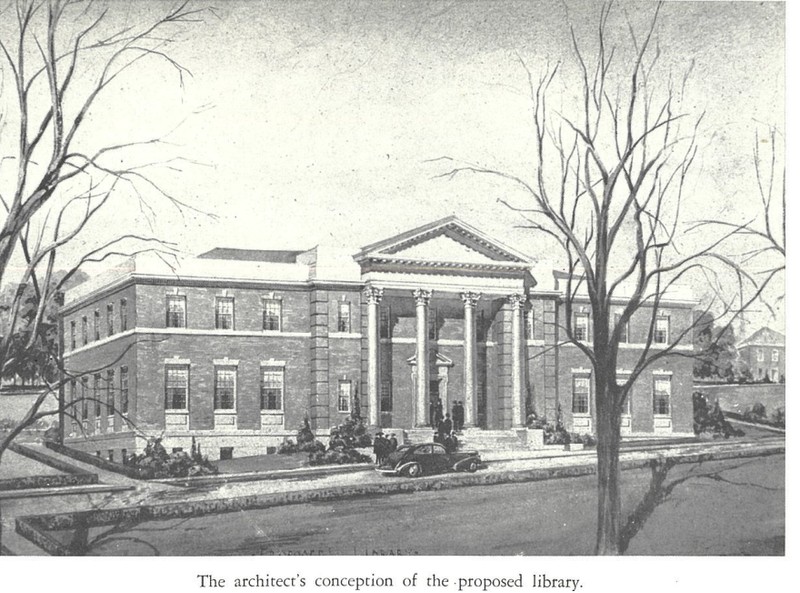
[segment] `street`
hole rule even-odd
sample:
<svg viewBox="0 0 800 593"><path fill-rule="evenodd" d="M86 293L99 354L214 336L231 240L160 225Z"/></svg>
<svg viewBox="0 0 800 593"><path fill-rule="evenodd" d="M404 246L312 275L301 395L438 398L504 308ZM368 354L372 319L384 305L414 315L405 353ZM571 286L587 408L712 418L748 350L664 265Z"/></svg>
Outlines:
<svg viewBox="0 0 800 593"><path fill-rule="evenodd" d="M472 487L438 492L426 492L297 505L119 527L93 529L89 536L91 555L328 555L335 554L516 555L591 555L594 531L596 477L588 476L530 483ZM630 543L628 555L783 555L785 528L784 517L784 454L765 457L674 466L663 483L660 502ZM635 470L622 473L623 517L636 507L650 486L650 470Z"/></svg>

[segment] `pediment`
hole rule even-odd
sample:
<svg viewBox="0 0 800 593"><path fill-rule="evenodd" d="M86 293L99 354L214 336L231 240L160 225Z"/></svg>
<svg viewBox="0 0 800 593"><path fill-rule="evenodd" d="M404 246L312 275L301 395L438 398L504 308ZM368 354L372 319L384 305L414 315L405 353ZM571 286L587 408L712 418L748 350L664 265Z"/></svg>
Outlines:
<svg viewBox="0 0 800 593"><path fill-rule="evenodd" d="M408 262L445 263L495 266L500 265L531 264L530 258L504 245L454 217L449 217L371 245L364 248L356 256L357 261L373 258L392 261Z"/></svg>

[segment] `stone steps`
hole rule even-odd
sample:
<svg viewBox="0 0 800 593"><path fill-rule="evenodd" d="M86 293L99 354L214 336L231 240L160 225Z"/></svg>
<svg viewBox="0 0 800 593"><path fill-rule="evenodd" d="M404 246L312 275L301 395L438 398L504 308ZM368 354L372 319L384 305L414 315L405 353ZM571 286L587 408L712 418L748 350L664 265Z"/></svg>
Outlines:
<svg viewBox="0 0 800 593"><path fill-rule="evenodd" d="M460 449L465 450L474 449L480 451L501 451L538 449L543 447L541 431L519 430L485 430L472 428L456 434ZM410 444L432 442L434 433L433 429L411 429L405 431L405 443Z"/></svg>

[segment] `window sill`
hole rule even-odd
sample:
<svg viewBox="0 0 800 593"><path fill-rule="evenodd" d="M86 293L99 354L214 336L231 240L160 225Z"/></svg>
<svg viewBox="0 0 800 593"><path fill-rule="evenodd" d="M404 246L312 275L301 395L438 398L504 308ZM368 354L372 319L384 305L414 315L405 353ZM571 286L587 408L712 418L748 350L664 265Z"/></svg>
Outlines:
<svg viewBox="0 0 800 593"><path fill-rule="evenodd" d="M284 410L280 409L281 410L275 409L277 410L265 410L261 409L260 412L262 416L265 415L282 415L284 414Z"/></svg>
<svg viewBox="0 0 800 593"><path fill-rule="evenodd" d="M217 416L236 415L238 410L234 409L223 409L221 410L214 410L214 415Z"/></svg>

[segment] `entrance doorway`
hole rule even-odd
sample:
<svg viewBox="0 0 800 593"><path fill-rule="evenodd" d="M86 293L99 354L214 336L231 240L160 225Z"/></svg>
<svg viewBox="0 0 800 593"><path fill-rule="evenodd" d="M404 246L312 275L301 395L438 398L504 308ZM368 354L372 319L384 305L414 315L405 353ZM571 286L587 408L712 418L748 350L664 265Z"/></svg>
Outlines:
<svg viewBox="0 0 800 593"><path fill-rule="evenodd" d="M436 416L437 404L443 405L440 399L440 384L441 380L437 378L429 380L429 413L428 424L435 429L437 425L437 420ZM440 412L443 418L444 412L444 408L442 407Z"/></svg>

